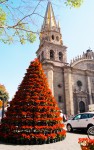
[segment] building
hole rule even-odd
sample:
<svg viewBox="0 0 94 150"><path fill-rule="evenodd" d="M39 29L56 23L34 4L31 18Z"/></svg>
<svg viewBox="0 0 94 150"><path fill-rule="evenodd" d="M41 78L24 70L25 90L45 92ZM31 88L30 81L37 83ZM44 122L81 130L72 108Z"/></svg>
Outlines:
<svg viewBox="0 0 94 150"><path fill-rule="evenodd" d="M43 24L41 29L40 36L40 44L39 48L36 53L37 53L37 56L42 63L43 67L43 68L48 79L49 85L51 89L53 94L58 102L60 109L64 111L62 112L68 115L73 115L78 113L79 112L83 112L88 111L89 106L90 104L94 104L94 53L92 50L88 49L86 52L71 61L70 65L67 61L67 47L63 44L63 40L60 29L59 23L56 22L51 2L48 2L48 4Z"/></svg>

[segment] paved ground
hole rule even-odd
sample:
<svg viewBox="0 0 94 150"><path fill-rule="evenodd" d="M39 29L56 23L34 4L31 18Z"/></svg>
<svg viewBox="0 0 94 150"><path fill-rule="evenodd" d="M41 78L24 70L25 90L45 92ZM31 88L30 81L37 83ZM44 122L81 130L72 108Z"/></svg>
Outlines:
<svg viewBox="0 0 94 150"><path fill-rule="evenodd" d="M67 133L66 139L62 141L50 144L38 145L8 145L0 143L0 150L81 150L80 147L80 145L78 143L78 138L83 137L87 137L87 135L79 133Z"/></svg>

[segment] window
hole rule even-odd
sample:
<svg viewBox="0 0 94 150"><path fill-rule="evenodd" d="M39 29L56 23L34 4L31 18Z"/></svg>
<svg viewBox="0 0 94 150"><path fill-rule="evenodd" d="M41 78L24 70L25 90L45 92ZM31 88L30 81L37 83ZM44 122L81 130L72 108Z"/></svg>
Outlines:
<svg viewBox="0 0 94 150"><path fill-rule="evenodd" d="M85 119L88 118L88 114L82 114L81 119Z"/></svg>
<svg viewBox="0 0 94 150"><path fill-rule="evenodd" d="M80 114L76 116L75 116L73 120L76 120L81 119L81 114Z"/></svg>
<svg viewBox="0 0 94 150"><path fill-rule="evenodd" d="M82 88L82 83L79 79L77 82L77 85L79 89L80 92Z"/></svg>
<svg viewBox="0 0 94 150"><path fill-rule="evenodd" d="M52 40L54 40L54 35L52 35Z"/></svg>
<svg viewBox="0 0 94 150"><path fill-rule="evenodd" d="M59 60L61 61L63 59L63 55L62 52L59 52Z"/></svg>
<svg viewBox="0 0 94 150"><path fill-rule="evenodd" d="M58 87L61 88L62 86L62 84L58 84Z"/></svg>
<svg viewBox="0 0 94 150"><path fill-rule="evenodd" d="M82 86L82 83L79 79L77 82L77 86L80 87Z"/></svg>
<svg viewBox="0 0 94 150"><path fill-rule="evenodd" d="M58 98L58 102L61 103L62 101L62 96L59 95Z"/></svg>
<svg viewBox="0 0 94 150"><path fill-rule="evenodd" d="M52 50L50 50L50 59L54 59L54 51Z"/></svg>
<svg viewBox="0 0 94 150"><path fill-rule="evenodd" d="M88 118L92 118L94 115L94 114L88 114Z"/></svg>

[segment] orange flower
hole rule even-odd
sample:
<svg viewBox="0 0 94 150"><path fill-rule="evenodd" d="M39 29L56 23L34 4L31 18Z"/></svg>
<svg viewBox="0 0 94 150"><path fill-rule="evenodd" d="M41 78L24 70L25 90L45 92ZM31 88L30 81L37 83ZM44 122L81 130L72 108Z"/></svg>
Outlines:
<svg viewBox="0 0 94 150"><path fill-rule="evenodd" d="M26 112L22 112L22 115L26 115Z"/></svg>
<svg viewBox="0 0 94 150"><path fill-rule="evenodd" d="M47 137L50 138L54 139L57 135L54 133L50 133L52 134L47 134Z"/></svg>
<svg viewBox="0 0 94 150"><path fill-rule="evenodd" d="M78 142L81 146L88 146L89 148L92 147L92 150L94 149L94 139L84 138L80 138L79 137Z"/></svg>
<svg viewBox="0 0 94 150"><path fill-rule="evenodd" d="M64 129L60 132L57 133L62 136L66 136L66 131Z"/></svg>
<svg viewBox="0 0 94 150"><path fill-rule="evenodd" d="M30 139L30 135L22 134L22 137L28 139Z"/></svg>

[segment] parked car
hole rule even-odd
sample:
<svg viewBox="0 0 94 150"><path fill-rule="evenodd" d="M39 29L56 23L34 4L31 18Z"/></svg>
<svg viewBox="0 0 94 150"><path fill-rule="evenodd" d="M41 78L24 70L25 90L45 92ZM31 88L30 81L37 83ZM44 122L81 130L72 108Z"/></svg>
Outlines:
<svg viewBox="0 0 94 150"><path fill-rule="evenodd" d="M74 130L75 129L81 129L79 130L83 129L87 130L92 126L94 126L94 112L86 112L84 113L80 113L75 116L71 119L66 122L66 127L68 132L70 132Z"/></svg>

